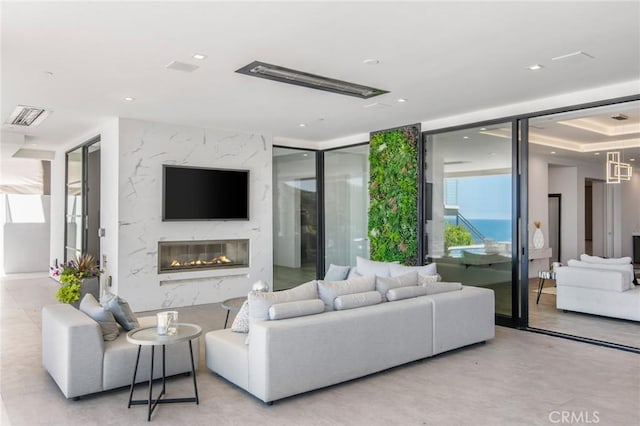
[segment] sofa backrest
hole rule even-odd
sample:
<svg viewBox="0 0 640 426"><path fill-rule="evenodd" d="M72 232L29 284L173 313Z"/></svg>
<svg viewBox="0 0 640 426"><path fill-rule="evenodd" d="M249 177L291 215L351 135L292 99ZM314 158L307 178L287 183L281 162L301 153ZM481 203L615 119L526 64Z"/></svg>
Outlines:
<svg viewBox="0 0 640 426"><path fill-rule="evenodd" d="M628 289L633 287L634 273L634 268L633 264L629 263L625 264L597 264L580 261L572 259L568 261L567 266L571 267L592 269L593 270L599 270L614 271L619 272L623 274L624 280Z"/></svg>
<svg viewBox="0 0 640 426"><path fill-rule="evenodd" d="M634 286L632 285L625 276L624 272L620 271L612 270L570 266L565 266L557 269L556 274L556 283L558 287L565 286L585 288L608 291L623 292L628 290Z"/></svg>

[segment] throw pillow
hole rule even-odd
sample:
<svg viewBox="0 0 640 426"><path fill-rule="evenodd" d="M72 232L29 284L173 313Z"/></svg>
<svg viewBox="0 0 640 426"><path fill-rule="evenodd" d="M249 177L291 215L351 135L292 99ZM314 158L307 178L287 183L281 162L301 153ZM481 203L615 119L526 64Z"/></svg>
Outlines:
<svg viewBox="0 0 640 426"><path fill-rule="evenodd" d="M426 283L432 283L441 281L442 277L438 274L433 274L435 275L419 275L419 285L423 285Z"/></svg>
<svg viewBox="0 0 640 426"><path fill-rule="evenodd" d="M140 327L140 325L128 302L116 295L108 295L102 305L111 312L118 324L120 324L124 330L128 331Z"/></svg>
<svg viewBox="0 0 640 426"><path fill-rule="evenodd" d="M108 310L102 307L92 294L87 293L80 302L79 310L89 316L101 326L104 341L110 341L116 339L120 333L115 319L112 313Z"/></svg>
<svg viewBox="0 0 640 426"><path fill-rule="evenodd" d="M346 279L349 279L362 276L362 274L358 273L357 268L358 267L351 267Z"/></svg>
<svg viewBox="0 0 640 426"><path fill-rule="evenodd" d="M324 311L324 303L319 299L314 299L312 300L306 300L290 302L280 303L272 305L269 310L269 318L272 320L279 320L289 318L311 315L320 313Z"/></svg>
<svg viewBox="0 0 640 426"><path fill-rule="evenodd" d="M249 333L249 305L247 299L241 306L231 326L231 331L239 333Z"/></svg>
<svg viewBox="0 0 640 426"><path fill-rule="evenodd" d="M351 268L350 266L343 266L332 264L330 264L329 268L323 279L333 281L346 280Z"/></svg>
<svg viewBox="0 0 640 426"><path fill-rule="evenodd" d="M456 291L462 290L463 287L461 283L457 282L439 282L435 283L426 283L422 286L426 288L427 295L431 295L445 292Z"/></svg>
<svg viewBox="0 0 640 426"><path fill-rule="evenodd" d="M390 264L389 267L390 272L390 276L394 277L405 274L409 272L415 271L421 275L433 275L437 273L436 263L429 263L431 264L420 266L407 266L399 264Z"/></svg>
<svg viewBox="0 0 640 426"><path fill-rule="evenodd" d="M347 280L339 281L318 281L318 287L319 295L325 305L326 310L334 310L334 300L339 296L347 294L360 293L375 290L375 283L376 279L375 275L367 275L369 276L355 277Z"/></svg>
<svg viewBox="0 0 640 426"><path fill-rule="evenodd" d="M632 263L631 261L631 257L611 258L604 258L597 256L592 256L585 254L580 254L580 260L584 262L595 264L628 264Z"/></svg>
<svg viewBox="0 0 640 426"><path fill-rule="evenodd" d="M387 299L391 302L393 301L416 297L423 296L427 294L427 288L422 286L408 286L404 287L399 287L390 289L386 295Z"/></svg>
<svg viewBox="0 0 640 426"><path fill-rule="evenodd" d="M334 302L334 306L336 310L344 310L378 304L382 302L382 296L379 292L374 290L374 291L342 295L337 297Z"/></svg>
<svg viewBox="0 0 640 426"><path fill-rule="evenodd" d="M387 301L386 295L389 290L394 288L410 286L418 286L418 273L415 271L413 271L396 277L376 277L376 290L381 294L383 302Z"/></svg>
<svg viewBox="0 0 640 426"><path fill-rule="evenodd" d="M313 280L288 290L273 292L259 292L251 291L248 296L249 306L250 318L254 320L269 320L269 308L274 304L303 300L318 299L318 286L317 281Z"/></svg>
<svg viewBox="0 0 640 426"><path fill-rule="evenodd" d="M369 275L374 275L379 276L386 277L390 276L389 265L392 263L386 262L375 261L356 256L356 267L359 274L364 276Z"/></svg>

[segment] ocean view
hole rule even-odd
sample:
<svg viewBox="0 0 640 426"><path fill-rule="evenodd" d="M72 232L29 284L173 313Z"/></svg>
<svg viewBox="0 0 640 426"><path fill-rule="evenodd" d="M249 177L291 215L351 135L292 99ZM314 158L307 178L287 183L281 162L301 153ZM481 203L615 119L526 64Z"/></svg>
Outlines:
<svg viewBox="0 0 640 426"><path fill-rule="evenodd" d="M511 242L511 219L468 219L469 222L475 227L487 238L502 242ZM455 220L448 219L446 220L455 226Z"/></svg>

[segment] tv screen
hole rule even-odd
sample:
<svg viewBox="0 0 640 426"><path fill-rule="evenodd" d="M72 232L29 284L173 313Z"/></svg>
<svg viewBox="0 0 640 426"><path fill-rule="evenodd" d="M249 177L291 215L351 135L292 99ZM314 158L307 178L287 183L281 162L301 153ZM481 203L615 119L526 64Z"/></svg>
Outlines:
<svg viewBox="0 0 640 426"><path fill-rule="evenodd" d="M249 171L176 166L164 165L163 170L163 221L230 220L249 220Z"/></svg>

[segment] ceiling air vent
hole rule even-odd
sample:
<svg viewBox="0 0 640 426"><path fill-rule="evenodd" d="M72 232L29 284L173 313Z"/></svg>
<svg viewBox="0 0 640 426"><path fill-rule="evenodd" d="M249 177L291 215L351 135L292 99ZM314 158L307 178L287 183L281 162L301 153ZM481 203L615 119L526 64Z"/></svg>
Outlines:
<svg viewBox="0 0 640 426"><path fill-rule="evenodd" d="M628 116L620 113L610 117L614 120L620 121L623 121L628 119Z"/></svg>
<svg viewBox="0 0 640 426"><path fill-rule="evenodd" d="M38 126L51 113L43 108L18 105L11 114L5 123L10 126L25 127L33 127Z"/></svg>
<svg viewBox="0 0 640 426"><path fill-rule="evenodd" d="M389 92L383 90L344 81L308 73L287 68L256 61L251 63L235 71L243 74L301 86L365 99L380 95Z"/></svg>

